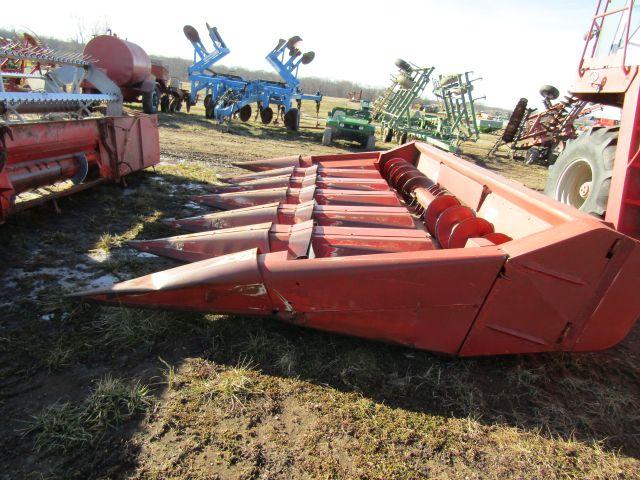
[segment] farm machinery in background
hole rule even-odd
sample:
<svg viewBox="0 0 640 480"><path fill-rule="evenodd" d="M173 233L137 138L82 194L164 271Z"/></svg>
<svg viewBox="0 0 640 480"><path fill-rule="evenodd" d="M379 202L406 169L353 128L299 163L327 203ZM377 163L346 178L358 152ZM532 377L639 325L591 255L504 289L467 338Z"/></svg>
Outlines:
<svg viewBox="0 0 640 480"><path fill-rule="evenodd" d="M121 88L100 68L95 66L95 59L84 54L57 52L30 38L25 37L14 40L0 39L0 224L11 214L37 204L56 199L107 181L123 181L123 177L132 172L159 163L159 140L156 117L144 115L124 116L122 107L123 95Z"/></svg>
<svg viewBox="0 0 640 480"><path fill-rule="evenodd" d="M494 155L502 145L509 145L511 158L523 159L526 164L540 164L547 165L554 162L557 155L564 147L567 141L577 138L575 120L601 108L600 106L588 106L588 102L582 100L572 95L567 95L560 101L553 103L560 96L560 92L553 86L545 85L540 90L545 108L544 112L536 113L537 109L527 108L528 100L524 98L520 99L515 107L503 132L490 151L489 156Z"/></svg>
<svg viewBox="0 0 640 480"><path fill-rule="evenodd" d="M371 124L370 102L366 101L361 101L361 108L357 109L341 107L334 107L327 117L325 129L323 133L322 142L323 145L329 145L335 140L342 139L359 142L364 149L372 151L375 147L375 126Z"/></svg>
<svg viewBox="0 0 640 480"><path fill-rule="evenodd" d="M194 63L189 67L188 72L191 83L191 97L193 102L198 92L205 90L204 104L206 117L220 121L229 120L237 114L244 123L252 117L252 104L256 104L257 114L263 124L276 123L281 118L288 130L297 131L299 127L302 100L311 100L316 102L316 114L318 114L322 96L318 91L315 95L305 94L300 90L300 81L297 77L300 65L309 64L316 55L311 51L303 54L299 48L302 40L297 35L287 40L280 39L275 47L267 54L266 59L281 78L282 82L263 80L247 80L237 75L216 73L213 68L216 63L230 52L216 28L206 24L213 47L210 53L204 45L196 29L188 24L183 28L185 35L194 47Z"/></svg>
<svg viewBox="0 0 640 480"><path fill-rule="evenodd" d="M173 112L180 111L184 102L188 111L192 105L189 84L170 77L168 70L160 62L152 61L144 50L139 45L110 34L97 36L88 42L84 48L84 55L93 59L95 66L104 70L107 76L121 88L124 103L141 102L145 113L150 114L157 113L159 109L163 112ZM92 90L89 86L88 91Z"/></svg>
<svg viewBox="0 0 640 480"><path fill-rule="evenodd" d="M374 103L372 110L372 119L379 124L385 143L394 139L401 145L412 139L422 140L445 150L457 151L461 142L469 140L477 140L479 136L474 104L477 99L473 97L473 82L479 79L470 79L470 72L451 75L441 75L433 81L434 87L433 92L438 102L440 111L436 113L411 109L423 93L431 79L434 67L420 68L400 59L395 62L400 72L392 77L392 83Z"/></svg>

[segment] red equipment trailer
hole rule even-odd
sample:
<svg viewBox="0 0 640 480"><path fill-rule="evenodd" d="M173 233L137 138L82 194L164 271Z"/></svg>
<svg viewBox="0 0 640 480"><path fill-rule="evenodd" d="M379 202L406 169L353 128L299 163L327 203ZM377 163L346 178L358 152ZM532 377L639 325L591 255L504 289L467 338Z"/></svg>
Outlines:
<svg viewBox="0 0 640 480"><path fill-rule="evenodd" d="M107 304L275 317L293 324L462 356L562 351L588 351L609 348L624 338L640 315L640 296L636 295L640 271L640 136L637 129L640 119L638 67L626 67L626 47L604 62L583 54L578 85L572 93L587 101L624 106L605 221L555 200L424 143L411 143L389 151L341 155L299 156L247 162L237 165L257 173L228 180L229 186L196 200L229 210L171 222L196 234L133 243L136 248L191 263L79 295L86 299ZM605 155L588 161L589 150L582 149L582 162L611 161L612 129L587 134ZM586 193L585 210L600 203L604 177L595 175L586 187L577 174L572 180ZM617 12L627 16L635 6L631 0L625 9L607 10L611 2L601 0L591 31L601 33L603 21ZM575 151L569 144L555 165L574 166ZM626 21L626 43L636 29Z"/></svg>
<svg viewBox="0 0 640 480"><path fill-rule="evenodd" d="M172 82L168 70L159 62L151 60L143 48L134 43L120 38L115 35L109 34L94 37L84 48L84 54L92 59L97 67L105 70L108 77L121 88L124 102L142 102L144 113L151 114L156 114L159 108L163 112L172 112L179 111L185 101L188 110L191 106L189 91L183 87L182 82Z"/></svg>

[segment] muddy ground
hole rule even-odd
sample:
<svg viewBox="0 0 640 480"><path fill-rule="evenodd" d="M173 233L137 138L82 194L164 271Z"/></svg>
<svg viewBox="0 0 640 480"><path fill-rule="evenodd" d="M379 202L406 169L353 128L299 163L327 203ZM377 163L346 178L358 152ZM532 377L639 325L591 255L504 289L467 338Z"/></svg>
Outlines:
<svg viewBox="0 0 640 480"><path fill-rule="evenodd" d="M0 228L2 278L0 350L0 479L83 478L197 479L328 478L396 479L421 478L640 478L640 335L637 327L621 345L607 352L580 355L558 354L458 360L420 351L308 330L270 320L208 315L155 312L82 305L64 296L68 293L176 266L172 262L136 252L125 241L177 234L157 220L208 212L187 198L220 176L236 172L230 161L290 154L353 151L356 147L347 143L323 148L312 107L306 104L301 133L290 133L277 126L232 124L229 131L203 118L201 112L161 116L162 163L154 170L131 175L127 189L108 184L60 201L61 215L45 205L14 217ZM463 152L468 159L535 188L543 189L546 170L511 161L504 154L487 160L486 153L496 138L486 134L478 144L464 145ZM325 102L321 116L337 101Z"/></svg>

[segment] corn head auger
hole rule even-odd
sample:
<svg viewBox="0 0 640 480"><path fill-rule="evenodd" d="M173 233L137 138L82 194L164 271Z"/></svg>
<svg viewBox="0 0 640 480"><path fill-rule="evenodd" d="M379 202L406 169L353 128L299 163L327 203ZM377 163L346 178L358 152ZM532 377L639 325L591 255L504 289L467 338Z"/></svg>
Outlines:
<svg viewBox="0 0 640 480"><path fill-rule="evenodd" d="M389 151L317 156L294 156L236 164L254 173L226 179L227 186L211 186L211 193L193 199L226 211L165 222L192 233L163 239L135 241L130 246L187 264L78 295L87 300L116 305L272 317L298 325L461 356L526 353L531 352L600 350L616 344L628 333L640 311L640 297L634 294L640 273L640 244L603 222L427 144L413 142Z"/></svg>

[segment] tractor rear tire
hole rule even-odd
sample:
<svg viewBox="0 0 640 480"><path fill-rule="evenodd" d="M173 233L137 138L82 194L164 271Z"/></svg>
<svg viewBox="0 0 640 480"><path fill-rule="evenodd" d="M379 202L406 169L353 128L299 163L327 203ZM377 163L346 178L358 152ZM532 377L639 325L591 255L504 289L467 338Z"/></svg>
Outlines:
<svg viewBox="0 0 640 480"><path fill-rule="evenodd" d="M246 122L250 120L252 112L251 106L249 105L244 105L239 111L239 115L240 119L242 122Z"/></svg>
<svg viewBox="0 0 640 480"><path fill-rule="evenodd" d="M143 109L144 113L149 114L157 114L158 110L160 95L160 91L157 85L151 91L143 93L142 98Z"/></svg>
<svg viewBox="0 0 640 480"><path fill-rule="evenodd" d="M292 108L284 115L284 122L287 129L291 131L299 131L300 115L298 108Z"/></svg>
<svg viewBox="0 0 640 480"><path fill-rule="evenodd" d="M329 127L324 130L322 138L322 145L328 146L331 145L332 139L332 129Z"/></svg>
<svg viewBox="0 0 640 480"><path fill-rule="evenodd" d="M375 143L376 139L374 134L372 134L368 136L366 141L364 145L366 151L371 151L375 150Z"/></svg>
<svg viewBox="0 0 640 480"><path fill-rule="evenodd" d="M271 123L274 114L273 110L269 107L264 108L260 109L260 118L262 123L266 125L267 124Z"/></svg>
<svg viewBox="0 0 640 480"><path fill-rule="evenodd" d="M545 188L545 194L564 204L570 205L592 215L602 218L606 211L617 144L619 127L605 128L601 127L591 129L581 134L577 139L569 141L557 160L549 169L549 175Z"/></svg>

